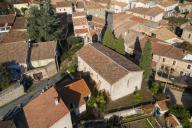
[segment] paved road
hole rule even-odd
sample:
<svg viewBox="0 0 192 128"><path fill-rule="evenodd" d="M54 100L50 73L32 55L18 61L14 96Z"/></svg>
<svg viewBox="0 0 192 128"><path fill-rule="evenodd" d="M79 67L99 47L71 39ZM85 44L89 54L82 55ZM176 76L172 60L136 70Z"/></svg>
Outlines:
<svg viewBox="0 0 192 128"><path fill-rule="evenodd" d="M36 84L35 85L32 91L28 93L27 93L23 96L19 98L4 106L0 108L0 119L2 119L11 112L14 111L14 110L17 106L21 104L24 105L26 104L32 99L40 94L42 90L43 89L47 86L49 87L53 85L57 82L61 80L62 78L60 74L58 72L58 74L51 78L46 80L44 80Z"/></svg>

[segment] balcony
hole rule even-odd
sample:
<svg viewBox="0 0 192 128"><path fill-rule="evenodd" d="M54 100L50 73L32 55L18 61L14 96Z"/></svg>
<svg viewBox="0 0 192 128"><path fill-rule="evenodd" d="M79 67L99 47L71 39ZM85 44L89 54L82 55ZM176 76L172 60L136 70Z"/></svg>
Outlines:
<svg viewBox="0 0 192 128"><path fill-rule="evenodd" d="M156 80L164 82L167 82L168 84L172 84L182 88L186 88L188 87L192 88L192 77L188 76L178 75L177 76L173 74L175 73L169 73L168 75L168 73L164 71L160 71L160 70L156 72L155 79Z"/></svg>

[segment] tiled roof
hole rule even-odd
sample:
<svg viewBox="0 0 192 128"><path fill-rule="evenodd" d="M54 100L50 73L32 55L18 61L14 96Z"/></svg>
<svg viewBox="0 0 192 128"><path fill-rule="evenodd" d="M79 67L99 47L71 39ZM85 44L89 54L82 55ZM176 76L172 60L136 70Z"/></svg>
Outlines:
<svg viewBox="0 0 192 128"><path fill-rule="evenodd" d="M88 34L89 32L88 28L83 28L85 29L75 29L74 32L76 34L84 34L84 33Z"/></svg>
<svg viewBox="0 0 192 128"><path fill-rule="evenodd" d="M12 26L15 20L16 15L14 14L9 14L7 15L0 15L0 27L6 25L4 24L8 23L8 25Z"/></svg>
<svg viewBox="0 0 192 128"><path fill-rule="evenodd" d="M170 115L166 118L166 123L167 121L168 125L171 125L171 127L176 128L179 126L181 126L181 124L177 118L173 115L172 114Z"/></svg>
<svg viewBox="0 0 192 128"><path fill-rule="evenodd" d="M114 5L122 7L125 7L129 4L122 2L120 2L115 0L111 0L111 5Z"/></svg>
<svg viewBox="0 0 192 128"><path fill-rule="evenodd" d="M85 79L80 79L82 80L79 80L68 85L58 88L58 93L59 91L61 95L60 95L63 100L67 106L70 106L70 103L75 103L73 104L77 107L81 107L80 106L87 103L85 101L85 97L87 97L91 93L88 87L88 86L84 80Z"/></svg>
<svg viewBox="0 0 192 128"><path fill-rule="evenodd" d="M158 7L148 8L136 7L138 8L129 9L126 11L139 14L143 15L152 16L153 17L158 15L164 12L164 10Z"/></svg>
<svg viewBox="0 0 192 128"><path fill-rule="evenodd" d="M167 100L163 100L161 101L157 101L158 106L159 106L161 111L167 111L168 109L168 101Z"/></svg>
<svg viewBox="0 0 192 128"><path fill-rule="evenodd" d="M163 56L167 57L181 60L185 55L185 54L182 49L177 48L174 46L170 45L158 40L158 39L146 37L142 39L140 43L142 49L143 47L144 49L145 43L148 41L146 40L150 40L152 44L152 50L153 54L161 56Z"/></svg>
<svg viewBox="0 0 192 128"><path fill-rule="evenodd" d="M23 108L24 112L29 128L48 128L50 127L59 120L69 113L69 111L65 104L60 98L59 102L60 103L56 105L55 103L55 99L57 98L59 94L55 88L53 87L34 99L25 106Z"/></svg>
<svg viewBox="0 0 192 128"><path fill-rule="evenodd" d="M24 41L20 41L22 42L6 43L0 44L0 63L11 62L13 61L17 63L26 63L27 52L28 44Z"/></svg>
<svg viewBox="0 0 192 128"><path fill-rule="evenodd" d="M7 33L6 34L3 38L1 42L0 40L0 44L5 43L9 43L22 41L26 41L27 39L27 32L25 31L16 31L12 30Z"/></svg>
<svg viewBox="0 0 192 128"><path fill-rule="evenodd" d="M72 16L73 14L73 17L83 16L86 16L86 13L84 12L73 12Z"/></svg>
<svg viewBox="0 0 192 128"><path fill-rule="evenodd" d="M85 5L87 9L101 9L105 8L105 7L98 3L94 1L85 1Z"/></svg>
<svg viewBox="0 0 192 128"><path fill-rule="evenodd" d="M92 23L93 22L97 24L102 25L104 26L105 24L105 19L100 18L98 17L94 17L93 15L92 19Z"/></svg>
<svg viewBox="0 0 192 128"><path fill-rule="evenodd" d="M27 21L26 17L17 17L12 28L12 29L16 30L14 29L26 29L26 21Z"/></svg>
<svg viewBox="0 0 192 128"><path fill-rule="evenodd" d="M0 121L0 128L16 128L14 121L15 120L7 120L3 121Z"/></svg>
<svg viewBox="0 0 192 128"><path fill-rule="evenodd" d="M98 43L93 43L95 44L88 44L83 47L78 53L79 56L91 67L107 81L111 84L115 83L116 82L120 79L122 78L130 72L133 71L141 71L141 69L135 64L123 56L108 48Z"/></svg>
<svg viewBox="0 0 192 128"><path fill-rule="evenodd" d="M161 39L159 40L165 41L170 39L177 38L177 36L172 32L166 28L164 27L161 28L153 31L151 32L155 34L156 34L156 38Z"/></svg>
<svg viewBox="0 0 192 128"><path fill-rule="evenodd" d="M83 17L81 18L73 18L73 25L76 26L87 25L87 19Z"/></svg>
<svg viewBox="0 0 192 128"><path fill-rule="evenodd" d="M41 42L33 44L32 43L31 54L31 61L40 60L48 59L52 59L55 58L55 52L57 43L54 41L50 41L48 42Z"/></svg>
<svg viewBox="0 0 192 128"><path fill-rule="evenodd" d="M64 1L62 2L56 2L56 7L71 7L72 9L72 2L70 1Z"/></svg>
<svg viewBox="0 0 192 128"><path fill-rule="evenodd" d="M178 3L175 1L163 1L159 3L158 4L164 7L168 7L176 4Z"/></svg>
<svg viewBox="0 0 192 128"><path fill-rule="evenodd" d="M76 3L76 7L79 8L84 8L84 3L82 1L79 1Z"/></svg>

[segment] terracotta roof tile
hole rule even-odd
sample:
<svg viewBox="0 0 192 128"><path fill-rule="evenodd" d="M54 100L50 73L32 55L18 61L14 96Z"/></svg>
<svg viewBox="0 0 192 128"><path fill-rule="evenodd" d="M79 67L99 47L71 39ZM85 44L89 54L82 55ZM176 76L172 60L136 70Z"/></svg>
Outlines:
<svg viewBox="0 0 192 128"><path fill-rule="evenodd" d="M76 26L87 25L87 19L83 17L81 18L73 18L73 25Z"/></svg>
<svg viewBox="0 0 192 128"><path fill-rule="evenodd" d="M55 104L55 98L58 97L59 94L58 93L54 87L52 87L42 94L34 99L23 108L28 125L31 128L46 128L50 127L60 119L65 116L65 115L69 113L69 111L68 109L62 100L60 100L58 105Z"/></svg>
<svg viewBox="0 0 192 128"><path fill-rule="evenodd" d="M130 12L144 15L151 16L153 17L158 15L164 12L164 10L158 7L148 8L136 7L138 8L129 9L126 11Z"/></svg>
<svg viewBox="0 0 192 128"><path fill-rule="evenodd" d="M26 41L27 39L27 32L25 31L16 31L12 30L7 33L6 34L3 38L1 42L0 40L0 44L5 43L10 43L15 42Z"/></svg>
<svg viewBox="0 0 192 128"><path fill-rule="evenodd" d="M42 42L36 43L32 45L31 54L31 61L39 60L50 59L54 59L55 57L55 53L57 42L53 41L48 41L50 42Z"/></svg>
<svg viewBox="0 0 192 128"><path fill-rule="evenodd" d="M169 123L167 124L174 128L178 128L176 127L181 126L181 124L177 118L173 115L172 114L166 118L166 122Z"/></svg>
<svg viewBox="0 0 192 128"><path fill-rule="evenodd" d="M13 61L17 63L26 63L27 52L28 44L24 41L20 41L22 42L6 43L0 44L0 63L11 62Z"/></svg>
<svg viewBox="0 0 192 128"><path fill-rule="evenodd" d="M98 43L94 43L96 44L89 44L83 47L78 53L79 56L90 66L107 81L111 84L115 83L117 81L132 71L141 71L141 69L135 64L123 56L108 48Z"/></svg>
<svg viewBox="0 0 192 128"><path fill-rule="evenodd" d="M161 111L165 111L168 110L168 100L164 100L160 101L157 101L158 106L159 106Z"/></svg>
<svg viewBox="0 0 192 128"><path fill-rule="evenodd" d="M80 79L82 80L79 80L68 85L58 88L58 93L59 91L61 95L60 95L63 100L68 107L70 106L70 103L75 103L73 104L77 107L79 107L87 102L85 102L85 97L87 97L91 93L88 87L88 86L84 80L85 79Z"/></svg>
<svg viewBox="0 0 192 128"><path fill-rule="evenodd" d="M15 20L16 15L14 14L10 14L8 15L0 15L0 27L6 25L4 24L8 23L8 25L12 26Z"/></svg>

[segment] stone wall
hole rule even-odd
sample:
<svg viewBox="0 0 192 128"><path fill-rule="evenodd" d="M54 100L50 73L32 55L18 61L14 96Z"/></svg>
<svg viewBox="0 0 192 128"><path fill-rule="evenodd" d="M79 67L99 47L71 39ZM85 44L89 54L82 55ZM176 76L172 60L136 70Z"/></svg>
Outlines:
<svg viewBox="0 0 192 128"><path fill-rule="evenodd" d="M14 85L10 87L5 90L4 89L1 93L0 91L0 107L6 104L7 104L12 101L16 99L25 94L24 89L25 88L21 85Z"/></svg>

